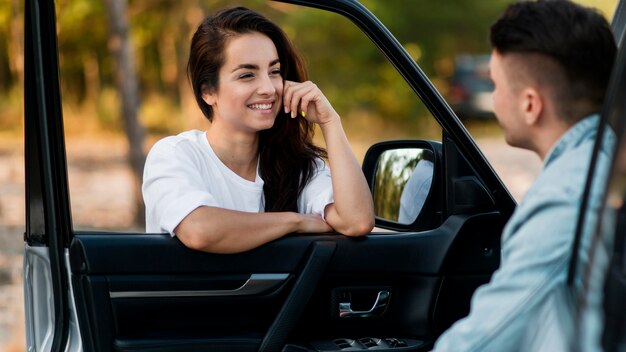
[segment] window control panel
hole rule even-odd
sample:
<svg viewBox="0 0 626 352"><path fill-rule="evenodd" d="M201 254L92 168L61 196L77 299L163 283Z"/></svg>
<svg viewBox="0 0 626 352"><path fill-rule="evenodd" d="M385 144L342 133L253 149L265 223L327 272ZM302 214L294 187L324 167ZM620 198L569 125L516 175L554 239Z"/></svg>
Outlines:
<svg viewBox="0 0 626 352"><path fill-rule="evenodd" d="M420 340L413 339L389 337L388 338L366 337L354 339L346 338L342 338L331 340L318 341L310 342L317 352L345 351L413 351L422 346L424 342Z"/></svg>

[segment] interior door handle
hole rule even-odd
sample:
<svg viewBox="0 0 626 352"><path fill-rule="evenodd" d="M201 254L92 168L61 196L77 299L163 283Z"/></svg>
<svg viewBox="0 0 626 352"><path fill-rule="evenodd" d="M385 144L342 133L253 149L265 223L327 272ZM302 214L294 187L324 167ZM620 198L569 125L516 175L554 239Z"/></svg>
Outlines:
<svg viewBox="0 0 626 352"><path fill-rule="evenodd" d="M352 310L351 306L351 302L339 302L339 318L363 318L379 316L386 310L390 296L390 291L379 291L377 295L376 299L372 307L368 310L360 311L356 311Z"/></svg>

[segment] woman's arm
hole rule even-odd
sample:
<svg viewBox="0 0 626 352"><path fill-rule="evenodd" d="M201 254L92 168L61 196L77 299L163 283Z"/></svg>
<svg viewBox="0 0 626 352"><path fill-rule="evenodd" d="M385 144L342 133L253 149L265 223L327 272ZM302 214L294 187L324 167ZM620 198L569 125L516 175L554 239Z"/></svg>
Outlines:
<svg viewBox="0 0 626 352"><path fill-rule="evenodd" d="M174 230L175 235L189 248L214 253L239 253L255 248L292 232L328 232L332 230L318 215L309 215L290 212L258 213L243 212L214 207L202 206L197 208L184 218Z"/></svg>
<svg viewBox="0 0 626 352"><path fill-rule="evenodd" d="M156 143L151 150L146 161L142 190L146 207L146 227L149 232L168 232L176 236L187 246L194 249L215 253L233 253L245 251L259 246L292 232L327 232L333 230L323 220L320 215L305 215L292 212L271 213L242 212L220 208L218 199L223 196L211 193L205 183L213 177L203 173L199 165L205 162L203 150L194 142L197 138L206 138L203 134L199 136L170 136Z"/></svg>
<svg viewBox="0 0 626 352"><path fill-rule="evenodd" d="M361 169L353 153L343 130L339 116L320 126L327 146L329 166L331 170L334 199L334 203L328 205L325 210L325 217L328 223L337 231L348 236L360 236L368 234L374 226L373 204L370 191Z"/></svg>
<svg viewBox="0 0 626 352"><path fill-rule="evenodd" d="M283 102L286 112L291 112L292 117L297 116L299 113L309 121L320 125L327 147L329 166L331 171L334 203L328 205L325 210L325 218L329 225L335 230L347 236L362 236L370 232L374 226L373 203L370 191L358 162L352 151L342 126L340 118L326 98L316 85L309 81L301 83L286 81Z"/></svg>

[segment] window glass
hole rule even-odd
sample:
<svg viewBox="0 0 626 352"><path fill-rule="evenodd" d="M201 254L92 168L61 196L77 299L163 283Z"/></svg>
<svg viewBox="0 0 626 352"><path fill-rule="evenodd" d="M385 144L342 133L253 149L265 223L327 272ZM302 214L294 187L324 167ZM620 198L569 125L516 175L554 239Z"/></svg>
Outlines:
<svg viewBox="0 0 626 352"><path fill-rule="evenodd" d="M591 191L595 196L588 197L580 229L580 248L575 267L576 289L579 301L576 327L580 333L578 334L581 350L611 350L616 343L622 343L618 330L620 315L614 314L616 301L622 299L620 290L623 286L618 278L624 278L624 232L626 208L624 201L626 194L626 134L624 114L625 107L621 98L624 94L622 85L623 77L624 54L620 52L617 57L605 104L604 111L606 120L603 125L601 144L596 157Z"/></svg>
<svg viewBox="0 0 626 352"><path fill-rule="evenodd" d="M491 25L512 0L477 1L455 0L444 1L428 0L415 1L411 0L390 0L386 1L362 0L363 4L370 8L408 50L444 97L461 120L504 183L514 198L519 202L541 170L542 162L533 152L508 146L504 141L502 132L492 111L491 96L492 86L488 76L487 67L490 51L488 33ZM617 0L574 0L575 2L598 9L610 20L618 2Z"/></svg>
<svg viewBox="0 0 626 352"><path fill-rule="evenodd" d="M207 129L208 123L195 103L186 73L190 37L206 14L228 6L240 5L258 10L279 24L286 32L305 59L310 77L323 91L340 115L357 159L361 160L369 146L381 140L406 138L441 140L441 128L404 80L366 36L351 22L336 14L284 4L253 1L173 1L169 2L131 1L128 8L129 19L127 37L113 29L124 25L121 14L113 21L108 20L116 9L88 1L60 1L58 5L59 39L63 109L66 127L67 149L72 213L75 230L145 231L140 188L142 163L132 169L132 150L146 153L159 138L191 129ZM137 107L135 129L123 117L122 110L126 103L132 106L134 93ZM117 72L120 58L129 60L134 71ZM116 50L126 44L131 50L131 58L120 56ZM406 43L411 54L419 61L419 45ZM318 130L315 141L323 146L324 140ZM137 91L132 91L134 74ZM116 79L124 76L123 85ZM371 4L377 9L386 6Z"/></svg>
<svg viewBox="0 0 626 352"><path fill-rule="evenodd" d="M498 0L483 2L455 0L449 1L424 1L390 0L395 6L382 6L379 1L364 1L397 38L403 44L447 101L475 140L514 198L519 202L541 169L541 161L533 152L508 146L505 142L501 130L493 113L491 93L493 89L488 70L491 49L488 36L490 26L511 1L507 0Z"/></svg>

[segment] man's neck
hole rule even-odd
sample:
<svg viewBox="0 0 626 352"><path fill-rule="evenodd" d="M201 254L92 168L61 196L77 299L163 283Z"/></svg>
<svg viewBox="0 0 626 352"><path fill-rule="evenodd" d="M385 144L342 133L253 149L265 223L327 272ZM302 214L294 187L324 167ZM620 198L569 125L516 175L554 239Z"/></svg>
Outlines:
<svg viewBox="0 0 626 352"><path fill-rule="evenodd" d="M558 141L574 124L561 119L553 121L549 126L545 126L537 130L534 140L534 145L532 149L540 158L543 161Z"/></svg>

